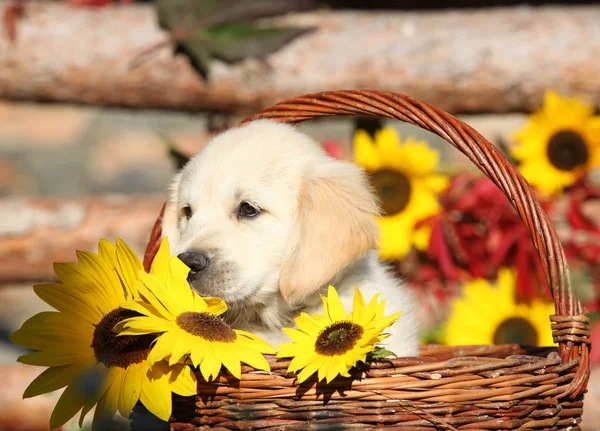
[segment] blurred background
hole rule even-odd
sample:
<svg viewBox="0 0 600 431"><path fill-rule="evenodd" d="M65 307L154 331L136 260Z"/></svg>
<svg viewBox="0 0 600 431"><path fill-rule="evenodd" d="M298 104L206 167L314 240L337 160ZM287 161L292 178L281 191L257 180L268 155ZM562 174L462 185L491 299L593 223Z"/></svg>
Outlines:
<svg viewBox="0 0 600 431"><path fill-rule="evenodd" d="M32 315L49 307L34 295L32 285L55 280L52 262L76 260L75 250L96 251L99 238L122 238L142 257L172 174L216 134L258 110L295 96L327 90L370 89L402 93L437 106L466 121L526 170L521 170L538 191L566 246L576 286L592 318L597 317L600 222L598 165L600 149L600 2L497 0L493 1L225 0L172 0L150 1L68 0L52 1L0 0L0 353L0 430L45 430L59 392L22 401L22 391L41 370L15 363L24 350L11 344L7 337ZM424 342L453 343L445 328L464 285L480 277L494 284L502 267L514 270L516 303L550 302L533 248L505 198L489 188L473 164L439 137L397 121L344 117L310 121L299 126L335 157L362 163L355 151L362 130L375 147L386 127L396 131L397 146L416 141L436 154L429 173L445 177L445 185L432 191L440 207L410 225L410 245L393 245L385 257L416 291L424 307ZM600 429L600 369L594 371L586 401L583 429ZM556 137L567 130L578 135L557 144ZM548 149L553 145L561 147L559 163ZM473 262L493 260L493 267L478 268ZM458 235L466 238L461 244L452 239ZM467 204L464 195L476 200Z"/></svg>

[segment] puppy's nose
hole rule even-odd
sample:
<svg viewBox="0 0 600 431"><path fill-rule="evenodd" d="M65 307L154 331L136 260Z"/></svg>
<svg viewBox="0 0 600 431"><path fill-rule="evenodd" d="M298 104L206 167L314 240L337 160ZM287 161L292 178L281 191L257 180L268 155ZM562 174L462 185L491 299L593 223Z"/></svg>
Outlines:
<svg viewBox="0 0 600 431"><path fill-rule="evenodd" d="M190 267L191 271L198 272L203 271L207 267L209 263L209 259L207 255L203 252L199 251L187 251L189 252L184 252L178 255L178 258L189 267Z"/></svg>

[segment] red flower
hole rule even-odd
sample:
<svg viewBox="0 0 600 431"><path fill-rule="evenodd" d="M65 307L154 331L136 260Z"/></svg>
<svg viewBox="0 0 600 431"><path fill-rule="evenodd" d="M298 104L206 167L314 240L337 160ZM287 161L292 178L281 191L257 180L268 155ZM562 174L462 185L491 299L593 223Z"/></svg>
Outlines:
<svg viewBox="0 0 600 431"><path fill-rule="evenodd" d="M525 226L507 199L491 180L467 174L459 174L453 178L449 187L441 196L443 209L442 213L422 223L429 223L432 228L431 240L427 253L428 258L437 263L442 277L449 280L465 280L471 277L495 278L500 267L516 267L518 295L526 300L540 295L549 296L539 259Z"/></svg>
<svg viewBox="0 0 600 431"><path fill-rule="evenodd" d="M585 208L589 209L600 205L600 191L582 180L568 191L566 217L568 224L567 234L562 239L567 257L574 269L583 267L588 273L587 279L579 283L583 285L574 284L578 291L586 313L591 313L596 319L591 328L591 338L593 343L600 340L600 319L597 319L600 312L600 221L594 219L593 214L597 213L596 209L586 213ZM592 349L591 359L592 363L600 363L600 350Z"/></svg>
<svg viewBox="0 0 600 431"><path fill-rule="evenodd" d="M568 192L568 198L567 221L571 229L569 237L563 239L564 245L568 257L574 259L581 260L590 265L600 265L600 226L598 226L597 221L585 214L584 207L591 204L600 205L600 192L582 180Z"/></svg>

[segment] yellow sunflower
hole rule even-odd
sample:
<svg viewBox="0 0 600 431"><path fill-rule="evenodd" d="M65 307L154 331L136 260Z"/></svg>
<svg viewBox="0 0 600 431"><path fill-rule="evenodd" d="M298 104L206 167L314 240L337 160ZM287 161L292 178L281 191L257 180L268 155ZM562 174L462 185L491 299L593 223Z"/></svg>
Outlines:
<svg viewBox="0 0 600 431"><path fill-rule="evenodd" d="M248 332L233 329L219 316L227 310L226 304L219 298L202 298L190 288L185 276L174 277L169 284L163 283L156 275L140 273L142 283L137 287L145 302L133 301L122 306L143 315L124 320L121 336L152 334L160 334L147 359L152 364L167 358L170 365L183 361L188 355L192 364L199 369L205 380L215 379L223 366L234 376L239 379L241 375L241 361L259 370L270 371L270 366L262 354L274 354L275 350L257 336Z"/></svg>
<svg viewBox="0 0 600 431"><path fill-rule="evenodd" d="M151 367L147 359L153 337L118 337L114 326L137 313L121 307L124 302L139 298L136 286L142 264L133 251L123 242L117 239L116 246L105 240L99 242L99 254L77 252L78 263L55 263L54 270L62 283L33 286L40 298L58 311L42 312L28 320L10 338L12 342L37 351L19 357L18 361L27 364L49 367L30 384L23 395L27 398L54 391L66 386L51 416L50 427L54 429L63 425L81 410L80 427L86 414L97 404L93 426L112 418L117 410L126 418L139 400L155 415L167 421L171 413L171 391L184 395L195 394L196 385L193 373L181 364L170 367L164 362ZM164 259L159 259L160 265L152 265L153 276L166 280L188 270L180 261L173 260L174 265L164 264ZM158 254L164 257L167 242L163 242Z"/></svg>
<svg viewBox="0 0 600 431"><path fill-rule="evenodd" d="M382 332L397 320L401 313L384 317L385 300L379 302L376 294L367 306L359 288L355 289L352 313L347 315L334 286L329 286L327 297L322 296L324 315L310 315L303 313L295 319L297 329L283 328L284 332L291 338L292 342L279 345L280 350L276 355L281 358L293 358L287 371L291 373L303 369L298 375L298 381L303 382L317 371L319 381L325 379L328 383L339 375L348 377L350 369L360 361L365 362L368 354L374 351L376 345L388 336Z"/></svg>
<svg viewBox="0 0 600 431"><path fill-rule="evenodd" d="M354 161L366 169L371 183L379 197L384 217L378 220L381 229L380 252L382 258L391 259L400 259L406 256L413 244L423 250L429 242L430 230L426 228L415 230L416 223L438 213L440 209L437 194L448 186L448 178L435 172L439 161L440 154L428 146L426 142L409 137L402 143L396 130L392 128L383 128L376 132L374 141L366 131L358 130L354 137Z"/></svg>
<svg viewBox="0 0 600 431"><path fill-rule="evenodd" d="M445 344L452 345L493 344L515 344L539 346L549 346L554 345L551 329L549 322L549 316L554 313L554 304L536 298L530 303L516 303L516 274L514 270L504 268L500 270L496 286L491 285L487 280L477 279L466 284L463 289L462 297L454 299L451 304L450 315L444 330Z"/></svg>
<svg viewBox="0 0 600 431"><path fill-rule="evenodd" d="M518 144L511 149L511 154L520 164L520 169L524 177L541 192L548 195L556 193L573 184L589 170L600 165L600 116L594 115L594 107L575 98L562 97L553 91L548 91L545 96L543 107L531 116L523 128L514 134L514 139Z"/></svg>

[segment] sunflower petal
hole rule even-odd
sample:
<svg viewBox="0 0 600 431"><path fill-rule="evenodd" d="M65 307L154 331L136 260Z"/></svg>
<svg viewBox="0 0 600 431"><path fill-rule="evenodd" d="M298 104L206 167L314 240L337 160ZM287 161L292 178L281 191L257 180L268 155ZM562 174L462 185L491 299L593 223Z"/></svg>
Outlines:
<svg viewBox="0 0 600 431"><path fill-rule="evenodd" d="M86 361L90 359L91 355L78 352L66 351L59 347L52 349L48 349L23 355L18 358L17 361L24 364L50 367L68 365Z"/></svg>
<svg viewBox="0 0 600 431"><path fill-rule="evenodd" d="M136 285L136 281L138 280L138 271L143 271L143 267L142 263L133 250L124 242L119 238L116 239L117 259L119 265L117 269L122 282L128 293L127 300L137 299L138 297Z"/></svg>
<svg viewBox="0 0 600 431"><path fill-rule="evenodd" d="M59 311L72 316L76 316L78 320L94 324L100 321L103 317L101 311L96 307L92 306L93 302L89 299L89 295L73 290L62 284L44 284L32 286L37 296L49 305Z"/></svg>
<svg viewBox="0 0 600 431"><path fill-rule="evenodd" d="M105 239L100 239L98 247L98 253L101 258L105 260L108 265L114 270L116 275L116 269L118 265L118 262L116 254L116 247L109 241Z"/></svg>
<svg viewBox="0 0 600 431"><path fill-rule="evenodd" d="M125 371L123 378L119 400L118 408L121 415L125 418L129 417L133 408L139 399L140 399L141 393L142 380L148 369L148 365L144 360L141 363L130 365Z"/></svg>
<svg viewBox="0 0 600 431"><path fill-rule="evenodd" d="M374 171L379 169L381 164L377 150L373 141L369 135L365 130L358 130L355 134L353 140L354 161L361 166L362 166L369 171Z"/></svg>
<svg viewBox="0 0 600 431"><path fill-rule="evenodd" d="M266 371L270 371L270 366L264 355L256 351L249 347L244 351L244 355L241 359L241 361L250 366L258 370Z"/></svg>
<svg viewBox="0 0 600 431"><path fill-rule="evenodd" d="M173 343L173 337L170 337L168 333L162 335L158 337L147 358L149 364L152 365L164 359L169 357L171 354Z"/></svg>
<svg viewBox="0 0 600 431"><path fill-rule="evenodd" d="M216 315L220 315L224 313L228 308L226 303L220 298L206 297L208 298L203 298L207 306L207 310L206 311L212 314Z"/></svg>
<svg viewBox="0 0 600 431"><path fill-rule="evenodd" d="M162 333L168 331L171 327L168 321L156 317L144 316L134 317L123 320L120 324L124 329L119 334L119 336L126 335L136 335L145 334Z"/></svg>
<svg viewBox="0 0 600 431"><path fill-rule="evenodd" d="M147 274L140 270L138 274L146 290L140 289L145 299L153 305L159 313L165 317L172 316L176 316L180 314L184 311L173 295L159 279L154 274Z"/></svg>
<svg viewBox="0 0 600 431"><path fill-rule="evenodd" d="M163 238L160 245L158 250L152 262L150 273L158 277L160 281L164 284L166 284L170 274L170 252L169 243L167 238Z"/></svg>
<svg viewBox="0 0 600 431"><path fill-rule="evenodd" d="M353 300L353 308L349 318L354 322L362 325L364 321L366 304L363 296L357 285L355 288Z"/></svg>
<svg viewBox="0 0 600 431"><path fill-rule="evenodd" d="M345 320L347 316L345 312L344 307L339 297L335 288L330 285L328 289L328 298L327 296L328 304L328 313L330 318L333 322L338 321Z"/></svg>
<svg viewBox="0 0 600 431"><path fill-rule="evenodd" d="M294 356L288 368L289 372L296 372L314 361L315 357L315 352L313 351L304 349L303 351L298 354Z"/></svg>
<svg viewBox="0 0 600 431"><path fill-rule="evenodd" d="M190 358L194 367L198 367L202 362L207 354L207 347L199 343L198 343L191 347L191 351ZM203 373L203 375L204 376L206 381L206 378Z"/></svg>
<svg viewBox="0 0 600 431"><path fill-rule="evenodd" d="M104 395L108 387L106 376L108 375L108 370L103 364L97 364L88 374L91 378L91 385L94 385L89 390L88 396L83 406L79 420L79 427L82 428L85 417Z"/></svg>
<svg viewBox="0 0 600 431"><path fill-rule="evenodd" d="M85 362L49 368L44 371L33 380L24 391L23 398L29 398L54 391L66 386L71 382L78 378L85 370L93 368L93 361Z"/></svg>
<svg viewBox="0 0 600 431"><path fill-rule="evenodd" d="M325 377L328 384L329 383L336 378L339 374L346 375L348 370L344 360L343 356L337 357L339 356L333 356L331 362L331 363Z"/></svg>
<svg viewBox="0 0 600 431"><path fill-rule="evenodd" d="M311 363L304 367L301 372L296 375L300 384L305 381L313 375L322 366L324 361L322 357L317 357L314 362Z"/></svg>
<svg viewBox="0 0 600 431"><path fill-rule="evenodd" d="M172 367L171 379L170 377L171 390L175 393L182 396L192 396L197 394L197 381L196 376L192 369L188 365L182 364L176 364L176 365Z"/></svg>
<svg viewBox="0 0 600 431"><path fill-rule="evenodd" d="M121 385L115 384L111 384L98 402L94 415L92 425L92 429L102 429L100 430L110 429L110 425L112 424L112 420L118 408L119 390Z"/></svg>
<svg viewBox="0 0 600 431"><path fill-rule="evenodd" d="M214 351L207 352L206 355L200 364L200 369L201 373L205 380L209 381L217 377L220 371L221 367L221 363Z"/></svg>
<svg viewBox="0 0 600 431"><path fill-rule="evenodd" d="M140 400L149 411L156 416L164 421L168 421L171 415L172 410L171 391L169 383L169 376L165 363L158 363L148 371L147 375L142 380L142 390Z"/></svg>
<svg viewBox="0 0 600 431"><path fill-rule="evenodd" d="M398 154L398 149L401 148L401 143L400 136L397 130L391 127L385 127L375 131L375 143L380 157L384 160L390 160L399 159Z"/></svg>
<svg viewBox="0 0 600 431"><path fill-rule="evenodd" d="M86 295L89 304L93 304L101 310L106 311L112 310L119 303L115 299L116 297L115 286L103 286L94 275L96 269L93 265L83 264L81 265L70 262L64 263L56 263L53 265L54 271L60 280L63 282L64 286L80 296ZM81 256L81 251L77 253Z"/></svg>
<svg viewBox="0 0 600 431"><path fill-rule="evenodd" d="M297 327L303 329L301 330L312 337L316 337L323 328L322 326L318 324L316 320L308 314L303 312L293 320L295 321Z"/></svg>
<svg viewBox="0 0 600 431"><path fill-rule="evenodd" d="M106 261L101 257L95 254L81 251L77 251L76 254L81 266L82 272L85 272L86 278L92 284L85 290L89 291L93 289L104 301L106 308L115 308L119 303L123 301L124 295L120 282L116 274L107 269Z"/></svg>
<svg viewBox="0 0 600 431"><path fill-rule="evenodd" d="M172 277L176 277L184 279L187 279L190 269L187 265L176 256L172 256L170 264L171 268L170 267Z"/></svg>
<svg viewBox="0 0 600 431"><path fill-rule="evenodd" d="M79 382L73 382L67 386L58 401L51 415L50 422L50 428L53 429L59 428L76 415L81 409L85 403L85 399L82 393Z"/></svg>
<svg viewBox="0 0 600 431"><path fill-rule="evenodd" d="M128 301L121 304L120 307L130 310L135 311L144 316L153 317L163 317L151 304L145 302L137 301Z"/></svg>
<svg viewBox="0 0 600 431"><path fill-rule="evenodd" d="M332 357L327 356L329 357L324 358L321 365L318 369L317 372L318 380L321 381L326 377L330 367Z"/></svg>
<svg viewBox="0 0 600 431"><path fill-rule="evenodd" d="M248 344L250 349L258 351L264 354L274 354L278 351L265 341L259 337L252 333L240 330L234 330L239 339L240 343Z"/></svg>
<svg viewBox="0 0 600 431"><path fill-rule="evenodd" d="M428 189L432 191L437 193L441 192L447 188L451 180L447 176L441 175L436 175L432 174L427 176L423 178L424 183Z"/></svg>
<svg viewBox="0 0 600 431"><path fill-rule="evenodd" d="M242 378L241 377L241 363L239 357L234 349L220 347L219 357L223 365L232 375L238 379ZM247 350L244 354L244 356L251 356Z"/></svg>
<svg viewBox="0 0 600 431"><path fill-rule="evenodd" d="M188 343L183 339L178 339L176 338L171 348L171 354L169 358L169 365L172 366L178 362L181 362L184 356L191 353L191 349Z"/></svg>
<svg viewBox="0 0 600 431"><path fill-rule="evenodd" d="M39 350L48 349L53 349L58 346L70 352L91 353L90 343L93 335L94 327L90 324L86 322L77 324L73 318L63 313L53 312L40 312L23 323L22 327L13 333L10 337L11 342L27 348Z"/></svg>

